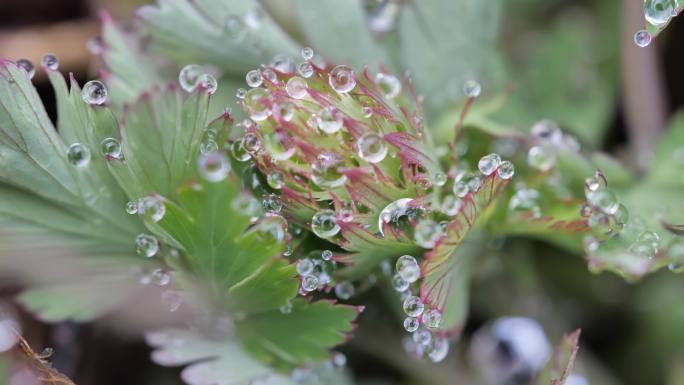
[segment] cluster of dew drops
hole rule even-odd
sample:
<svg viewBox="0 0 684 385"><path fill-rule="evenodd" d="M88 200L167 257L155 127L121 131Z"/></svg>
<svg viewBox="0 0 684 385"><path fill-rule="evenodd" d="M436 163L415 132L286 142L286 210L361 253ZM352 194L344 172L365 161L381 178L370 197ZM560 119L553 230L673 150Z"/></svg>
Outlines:
<svg viewBox="0 0 684 385"><path fill-rule="evenodd" d="M656 27L662 27L669 23L672 18L677 16L679 8L682 4L681 0L644 0L644 19L650 24ZM644 29L636 32L634 36L634 41L637 46L642 47L646 47L650 45L653 39L651 34L648 30Z"/></svg>

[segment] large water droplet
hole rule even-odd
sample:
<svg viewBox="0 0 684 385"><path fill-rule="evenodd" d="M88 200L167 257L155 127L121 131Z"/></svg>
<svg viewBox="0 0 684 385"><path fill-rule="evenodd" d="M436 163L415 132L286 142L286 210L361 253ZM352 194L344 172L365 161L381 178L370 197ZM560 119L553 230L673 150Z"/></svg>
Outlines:
<svg viewBox="0 0 684 385"><path fill-rule="evenodd" d="M314 267L314 265L311 259L307 258L304 258L299 260L296 264L296 269L297 273L301 276L306 276L312 274Z"/></svg>
<svg viewBox="0 0 684 385"><path fill-rule="evenodd" d="M150 258L157 254L159 250L159 245L158 240L154 236L149 234L141 233L136 238L136 251L138 255Z"/></svg>
<svg viewBox="0 0 684 385"><path fill-rule="evenodd" d="M312 48L308 47L303 47L301 50L301 55L305 60L309 60L313 58L314 54L314 52Z"/></svg>
<svg viewBox="0 0 684 385"><path fill-rule="evenodd" d="M413 199L409 198L403 198L392 202L385 207L380 213L378 217L378 230L380 235L384 237L384 225L389 224L393 226L398 226L403 218L413 219L411 218L414 213L410 205Z"/></svg>
<svg viewBox="0 0 684 385"><path fill-rule="evenodd" d="M392 283L394 288L397 292L404 292L409 288L410 284L410 283L403 278L399 273L398 273L394 275L392 279Z"/></svg>
<svg viewBox="0 0 684 385"><path fill-rule="evenodd" d="M619 208L619 204L615 194L608 190L604 189L600 189L598 190L589 192L587 195L587 199L590 204L605 213L611 215L615 214Z"/></svg>
<svg viewBox="0 0 684 385"><path fill-rule="evenodd" d="M424 309L424 305L419 297L415 296L410 296L404 300L403 304L403 308L405 312L408 316L414 317L418 317L423 313Z"/></svg>
<svg viewBox="0 0 684 385"><path fill-rule="evenodd" d="M305 292L309 292L313 291L317 289L319 284L318 279L316 276L312 275L308 275L303 277L301 283L301 287Z"/></svg>
<svg viewBox="0 0 684 385"><path fill-rule="evenodd" d="M324 188L333 188L341 186L347 181L347 176L340 172L340 168L342 161L341 157L335 153L331 152L325 152L319 155L312 165L312 181L318 186Z"/></svg>
<svg viewBox="0 0 684 385"><path fill-rule="evenodd" d="M478 168L482 174L488 176L495 172L499 166L501 162L501 158L497 153L493 153L482 157L478 163Z"/></svg>
<svg viewBox="0 0 684 385"><path fill-rule="evenodd" d="M261 72L259 69L253 69L255 70L250 70L246 75L246 82L248 86L255 88L261 86L263 80Z"/></svg>
<svg viewBox="0 0 684 385"><path fill-rule="evenodd" d="M423 314L422 319L424 325L429 328L434 329L438 328L441 323L442 315L440 311L436 309L431 309Z"/></svg>
<svg viewBox="0 0 684 385"><path fill-rule="evenodd" d="M373 133L366 133L359 138L357 142L357 149L359 157L371 163L379 163L385 158L388 152L388 147L386 141L380 135Z"/></svg>
<svg viewBox="0 0 684 385"><path fill-rule="evenodd" d="M268 91L262 88L252 88L245 94L244 104L246 111L251 119L255 121L263 121L271 115L270 100L270 95Z"/></svg>
<svg viewBox="0 0 684 385"><path fill-rule="evenodd" d="M246 133L242 139L242 145L245 150L251 153L257 153L261 148L261 143L259 137L254 133Z"/></svg>
<svg viewBox="0 0 684 385"><path fill-rule="evenodd" d="M111 159L120 159L122 156L122 148L120 143L117 139L109 137L104 139L101 143L101 149L102 153L106 158Z"/></svg>
<svg viewBox="0 0 684 385"><path fill-rule="evenodd" d="M513 163L507 160L506 160L502 162L501 162L498 169L498 177L504 180L508 180L512 178L515 172L515 169Z"/></svg>
<svg viewBox="0 0 684 385"><path fill-rule="evenodd" d="M240 162L245 162L250 159L250 155L243 146L242 137L234 141L231 145L231 152L234 158Z"/></svg>
<svg viewBox="0 0 684 385"><path fill-rule="evenodd" d="M187 92L192 92L197 88L199 78L205 72L202 66L195 64L189 64L182 68L180 72L178 77L180 86Z"/></svg>
<svg viewBox="0 0 684 385"><path fill-rule="evenodd" d="M417 318L411 317L406 317L403 323L404 329L409 332L413 332L417 330L419 328L420 324Z"/></svg>
<svg viewBox="0 0 684 385"><path fill-rule="evenodd" d="M197 84L202 89L204 89L207 93L211 95L215 93L218 87L218 83L215 77L208 73L204 73L199 76Z"/></svg>
<svg viewBox="0 0 684 385"><path fill-rule="evenodd" d="M272 83L276 83L277 81L277 75L274 70L270 68L266 68L262 70L262 77Z"/></svg>
<svg viewBox="0 0 684 385"><path fill-rule="evenodd" d="M338 65L331 70L329 74L329 84L336 92L341 93L347 93L351 91L356 85L356 81L354 77L354 71L350 67L343 65Z"/></svg>
<svg viewBox="0 0 684 385"><path fill-rule="evenodd" d="M53 54L49 53L43 56L41 60L43 66L48 69L54 71L56 71L59 67L59 61L57 57Z"/></svg>
<svg viewBox="0 0 684 385"><path fill-rule="evenodd" d="M30 61L26 59L20 59L16 61L16 65L26 73L29 79L32 79L35 75L35 68L31 61Z"/></svg>
<svg viewBox="0 0 684 385"><path fill-rule="evenodd" d="M410 283L417 281L420 276L420 268L417 261L413 256L407 255L402 255L397 261L395 266L397 272L402 278Z"/></svg>
<svg viewBox="0 0 684 385"><path fill-rule="evenodd" d="M87 103L93 105L99 105L104 104L107 99L108 93L107 89L103 83L97 80L93 80L88 82L83 86L82 93L82 99Z"/></svg>
<svg viewBox="0 0 684 385"><path fill-rule="evenodd" d="M319 111L319 112L316 116L317 125L320 130L328 134L333 134L339 131L343 124L343 119L341 115L338 110L331 106L329 106Z"/></svg>
<svg viewBox="0 0 684 385"><path fill-rule="evenodd" d="M219 182L225 179L230 171L230 163L223 152L213 152L212 153L204 154L199 157L198 166L200 175L206 180L210 182Z"/></svg>
<svg viewBox="0 0 684 385"><path fill-rule="evenodd" d="M277 213L281 211L283 206L278 195L274 194L266 194L262 201L262 205L265 210L269 212Z"/></svg>
<svg viewBox="0 0 684 385"><path fill-rule="evenodd" d="M308 86L306 80L300 77L294 76L289 79L286 84L286 91L289 96L295 99L301 99L307 96L307 90Z"/></svg>
<svg viewBox="0 0 684 385"><path fill-rule="evenodd" d="M382 73L378 73L375 79L383 94L387 99L392 99L399 95L402 87L401 82L397 77L389 74Z"/></svg>
<svg viewBox="0 0 684 385"><path fill-rule="evenodd" d="M672 0L644 0L644 14L646 21L656 26L662 26L670 21L675 10L674 5Z"/></svg>
<svg viewBox="0 0 684 385"><path fill-rule="evenodd" d="M157 195L149 195L141 198L137 203L137 214L138 214L151 221L156 223L163 218L166 212L166 207L163 198Z"/></svg>
<svg viewBox="0 0 684 385"><path fill-rule="evenodd" d="M297 69L298 73L303 77L305 78L309 78L313 75L314 71L313 67L310 63L306 62L305 62L298 65Z"/></svg>
<svg viewBox="0 0 684 385"><path fill-rule="evenodd" d="M325 209L318 212L312 217L311 224L312 231L320 238L329 238L334 236L338 234L340 230L340 226L338 225L336 219L334 210Z"/></svg>

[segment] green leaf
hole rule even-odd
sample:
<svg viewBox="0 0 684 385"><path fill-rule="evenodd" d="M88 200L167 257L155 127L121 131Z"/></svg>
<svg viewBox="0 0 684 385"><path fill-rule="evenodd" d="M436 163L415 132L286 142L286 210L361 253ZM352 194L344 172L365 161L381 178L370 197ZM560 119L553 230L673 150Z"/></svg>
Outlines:
<svg viewBox="0 0 684 385"><path fill-rule="evenodd" d="M343 305L336 305L328 301L321 301L310 303L303 299L298 299L292 302L292 311L288 313L283 313L278 310L253 315L244 320L236 322L238 335L249 352L261 360L268 363L277 368L290 368L324 360L329 356L328 349L345 341L347 333L352 331L353 326L352 322L358 314L356 308Z"/></svg>
<svg viewBox="0 0 684 385"><path fill-rule="evenodd" d="M579 339L581 332L580 328L572 333L564 336L557 348L553 356L545 368L541 372L538 377L536 383L538 385L563 385L572 372L577 353L579 349Z"/></svg>
<svg viewBox="0 0 684 385"><path fill-rule="evenodd" d="M283 259L277 259L261 267L254 274L232 286L228 292L232 299L231 305L238 311L253 313L276 309L286 306L297 293L300 282L296 279L297 273L294 265Z"/></svg>

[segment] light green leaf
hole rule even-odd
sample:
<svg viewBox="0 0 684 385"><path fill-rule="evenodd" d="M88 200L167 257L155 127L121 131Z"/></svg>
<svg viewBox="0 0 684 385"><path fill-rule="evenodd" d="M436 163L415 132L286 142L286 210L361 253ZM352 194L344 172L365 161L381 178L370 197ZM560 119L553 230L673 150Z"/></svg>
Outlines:
<svg viewBox="0 0 684 385"><path fill-rule="evenodd" d="M231 305L237 311L251 313L266 311L280 308L286 305L296 296L300 282L296 279L297 273L294 265L283 259L277 259L259 268L254 274L232 286L228 292L231 297Z"/></svg>

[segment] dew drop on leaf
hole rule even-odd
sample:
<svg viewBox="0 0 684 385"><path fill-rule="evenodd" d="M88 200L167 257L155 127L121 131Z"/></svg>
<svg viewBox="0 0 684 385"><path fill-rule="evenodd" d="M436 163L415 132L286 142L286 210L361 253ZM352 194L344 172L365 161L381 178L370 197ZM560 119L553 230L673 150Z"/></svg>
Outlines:
<svg viewBox="0 0 684 385"><path fill-rule="evenodd" d="M669 22L675 12L675 6L672 0L644 0L644 16L647 21L655 26L662 26Z"/></svg>
<svg viewBox="0 0 684 385"><path fill-rule="evenodd" d="M309 292L316 290L318 287L319 282L317 277L313 275L307 275L302 278L301 285L301 287L304 291Z"/></svg>
<svg viewBox="0 0 684 385"><path fill-rule="evenodd" d="M334 236L338 234L340 230L340 226L337 224L334 210L325 209L318 212L312 217L311 224L312 231L320 238L329 238Z"/></svg>
<svg viewBox="0 0 684 385"><path fill-rule="evenodd" d="M417 318L411 317L406 317L404 320L403 324L404 328L407 332L413 332L417 330L419 328L420 324Z"/></svg>
<svg viewBox="0 0 684 385"><path fill-rule="evenodd" d="M110 159L120 159L122 155L122 148L120 143L117 139L110 137L104 139L101 143L101 148L102 154L106 157Z"/></svg>
<svg viewBox="0 0 684 385"><path fill-rule="evenodd" d="M423 313L424 309L424 305L419 297L415 296L409 296L404 300L403 304L403 308L406 314L411 317L418 317Z"/></svg>
<svg viewBox="0 0 684 385"><path fill-rule="evenodd" d="M57 57L53 54L49 53L43 56L41 60L42 65L46 68L50 70L55 71L59 68L59 61Z"/></svg>
<svg viewBox="0 0 684 385"><path fill-rule="evenodd" d="M329 74L329 84L336 92L341 93L347 93L351 91L356 85L356 81L354 77L354 71L350 67L343 65L338 65L331 70Z"/></svg>
<svg viewBox="0 0 684 385"><path fill-rule="evenodd" d="M466 96L470 98L477 98L481 93L482 89L480 83L474 80L467 80L463 85L463 91Z"/></svg>
<svg viewBox="0 0 684 385"><path fill-rule="evenodd" d="M262 88L251 88L246 94L244 100L244 105L247 113L252 120L257 121L262 121L269 117L271 113L270 105L270 96L268 91Z"/></svg>
<svg viewBox="0 0 684 385"><path fill-rule="evenodd" d="M137 203L133 201L130 201L126 203L125 209L127 213L132 215L137 214L138 208L138 207Z"/></svg>
<svg viewBox="0 0 684 385"><path fill-rule="evenodd" d="M343 281L336 284L334 290L337 297L342 300L347 300L353 296L355 291L354 287L352 283L348 281Z"/></svg>
<svg viewBox="0 0 684 385"><path fill-rule="evenodd" d="M231 145L231 153L236 160L240 162L247 162L250 158L250 154L244 149L243 144L242 138L235 140Z"/></svg>
<svg viewBox="0 0 684 385"><path fill-rule="evenodd" d="M314 52L312 48L308 47L303 47L301 50L301 55L305 60L309 60L313 58L314 54Z"/></svg>
<svg viewBox="0 0 684 385"><path fill-rule="evenodd" d="M207 73L203 73L198 79L198 86L204 89L207 93L211 95L215 93L218 87L218 83L215 77Z"/></svg>
<svg viewBox="0 0 684 385"><path fill-rule="evenodd" d="M328 134L333 134L339 131L342 127L343 123L343 119L338 110L331 106L328 106L319 111L319 112L316 116L316 120L318 128L322 131Z"/></svg>
<svg viewBox="0 0 684 385"><path fill-rule="evenodd" d="M35 68L32 62L26 59L20 59L16 61L16 65L26 73L29 79L32 79L35 75Z"/></svg>
<svg viewBox="0 0 684 385"><path fill-rule="evenodd" d="M307 90L308 86L306 80L297 76L295 76L290 78L287 82L285 87L287 94L291 97L295 99L301 99L307 96L308 91Z"/></svg>
<svg viewBox="0 0 684 385"><path fill-rule="evenodd" d="M407 255L403 255L397 259L395 266L397 273L405 280L410 283L417 281L420 275L420 268L417 261L413 256Z"/></svg>
<svg viewBox="0 0 684 385"><path fill-rule="evenodd" d="M159 244L157 238L149 234L142 233L137 236L135 241L136 245L136 251L138 255L143 256L148 258L152 257L158 253L159 249Z"/></svg>
<svg viewBox="0 0 684 385"><path fill-rule="evenodd" d="M267 178L267 182L268 184L271 188L279 190L280 189L284 186L285 182L283 174L277 171L273 171L268 174Z"/></svg>
<svg viewBox="0 0 684 385"><path fill-rule="evenodd" d="M67 153L67 160L73 165L77 167L83 167L87 166L91 158L90 149L89 151L88 147L81 143L74 143L69 146Z"/></svg>
<svg viewBox="0 0 684 385"><path fill-rule="evenodd" d="M223 152L212 152L210 153L201 155L198 160L198 168L201 177L210 182L219 182L225 179L229 173L231 168L230 163Z"/></svg>
<svg viewBox="0 0 684 385"><path fill-rule="evenodd" d="M422 320L424 325L429 328L434 329L438 328L441 323L442 318L442 314L436 309L432 309L422 314Z"/></svg>
<svg viewBox="0 0 684 385"><path fill-rule="evenodd" d="M83 86L82 93L82 99L87 103L91 105L99 105L104 104L107 99L108 93L107 89L103 83L97 80L93 80L88 82Z"/></svg>
<svg viewBox="0 0 684 385"><path fill-rule="evenodd" d="M481 173L488 176L495 172L499 166L501 162L501 158L497 153L493 153L484 156L479 160L478 164L478 168Z"/></svg>
<svg viewBox="0 0 684 385"><path fill-rule="evenodd" d="M392 99L399 95L402 87L401 82L396 76L389 74L382 73L378 73L375 78L376 81L384 97L388 99Z"/></svg>
<svg viewBox="0 0 684 385"><path fill-rule="evenodd" d="M304 78L309 78L313 75L314 71L314 70L313 66L309 63L308 62L304 62L304 63L299 64L297 68L298 73Z"/></svg>
<svg viewBox="0 0 684 385"><path fill-rule="evenodd" d="M528 152L527 159L528 165L540 171L544 172L548 171L555 166L556 160L556 155L554 150L551 146L545 145L537 145L530 148Z"/></svg>
<svg viewBox="0 0 684 385"><path fill-rule="evenodd" d="M179 77L178 78L181 88L187 92L192 92L196 89L200 76L205 72L202 66L195 64L190 64L183 67L179 73Z"/></svg>
<svg viewBox="0 0 684 385"><path fill-rule="evenodd" d="M388 147L386 141L379 135L375 133L366 133L357 139L357 149L359 157L370 163L379 163L385 158L388 152Z"/></svg>
<svg viewBox="0 0 684 385"><path fill-rule="evenodd" d="M500 162L500 164L498 170L498 177L504 180L510 180L513 176L515 172L515 169L513 163L507 160Z"/></svg>
<svg viewBox="0 0 684 385"><path fill-rule="evenodd" d="M255 70L250 70L246 75L246 82L249 87L255 88L261 86L263 80L261 72L259 69L253 69Z"/></svg>

